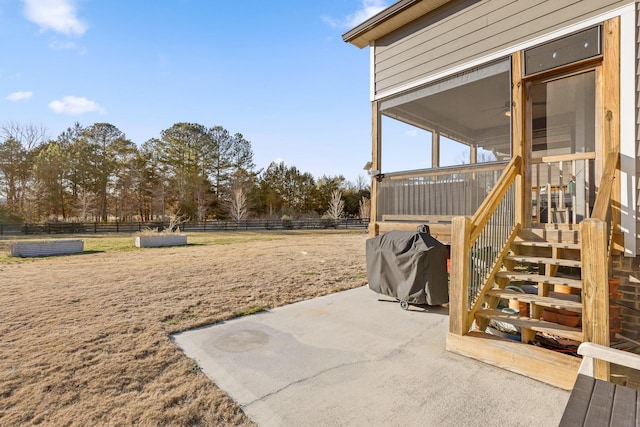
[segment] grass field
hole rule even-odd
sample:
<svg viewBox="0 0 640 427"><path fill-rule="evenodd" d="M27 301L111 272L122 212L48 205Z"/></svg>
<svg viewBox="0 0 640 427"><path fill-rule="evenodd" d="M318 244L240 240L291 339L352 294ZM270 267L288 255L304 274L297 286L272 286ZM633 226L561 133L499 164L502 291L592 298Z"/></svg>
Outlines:
<svg viewBox="0 0 640 427"><path fill-rule="evenodd" d="M168 337L172 333L366 284L364 245L367 235L362 231L309 231L297 232L194 233L189 235L189 245L185 247L143 249L133 248L133 237L116 235L55 236L59 238L84 238L86 252L80 255L27 259L7 257L8 242L17 238L0 238L0 426L43 425L242 425L251 424L239 407L201 373L196 364L181 353Z"/></svg>

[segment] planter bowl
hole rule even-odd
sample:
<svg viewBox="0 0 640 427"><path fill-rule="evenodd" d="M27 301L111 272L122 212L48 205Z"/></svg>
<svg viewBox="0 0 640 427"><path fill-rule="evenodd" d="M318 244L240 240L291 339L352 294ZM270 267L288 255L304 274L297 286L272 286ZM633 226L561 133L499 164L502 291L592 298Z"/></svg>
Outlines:
<svg viewBox="0 0 640 427"><path fill-rule="evenodd" d="M576 327L580 323L582 314L568 310L553 308L549 307L544 309L542 315L542 320L559 324L571 327Z"/></svg>

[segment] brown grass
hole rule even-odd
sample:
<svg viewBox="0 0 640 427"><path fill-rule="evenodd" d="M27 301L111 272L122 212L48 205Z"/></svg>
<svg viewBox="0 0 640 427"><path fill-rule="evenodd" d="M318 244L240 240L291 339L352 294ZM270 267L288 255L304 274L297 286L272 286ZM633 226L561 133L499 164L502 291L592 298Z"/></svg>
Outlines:
<svg viewBox="0 0 640 427"><path fill-rule="evenodd" d="M366 282L364 249L365 233L360 232L229 233L190 235L190 246L135 250L122 243L102 243L93 235L88 254L23 260L0 258L0 425L242 425L251 423L237 405L200 372L196 364L181 353L168 337L176 332L362 285Z"/></svg>

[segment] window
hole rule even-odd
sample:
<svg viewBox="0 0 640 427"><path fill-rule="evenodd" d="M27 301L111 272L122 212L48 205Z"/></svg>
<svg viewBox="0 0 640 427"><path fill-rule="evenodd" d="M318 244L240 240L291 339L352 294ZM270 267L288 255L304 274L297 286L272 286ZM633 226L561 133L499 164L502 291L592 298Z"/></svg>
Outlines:
<svg viewBox="0 0 640 427"><path fill-rule="evenodd" d="M594 57L601 54L601 27L598 26L555 40L533 48L529 49L524 52L525 67L525 75L529 75L548 70L582 60Z"/></svg>

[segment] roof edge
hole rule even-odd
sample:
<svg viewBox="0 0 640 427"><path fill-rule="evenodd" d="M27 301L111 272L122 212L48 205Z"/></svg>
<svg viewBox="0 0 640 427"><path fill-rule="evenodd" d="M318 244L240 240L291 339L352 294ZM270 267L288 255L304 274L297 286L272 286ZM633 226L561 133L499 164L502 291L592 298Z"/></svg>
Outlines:
<svg viewBox="0 0 640 427"><path fill-rule="evenodd" d="M374 40L395 30L417 18L416 14L423 15L453 0L400 0L342 35L344 42L350 43L360 48L366 47ZM415 7L417 13L404 13ZM380 28L384 23L384 28ZM417 5L423 6L418 8ZM372 31L376 29L380 31Z"/></svg>

